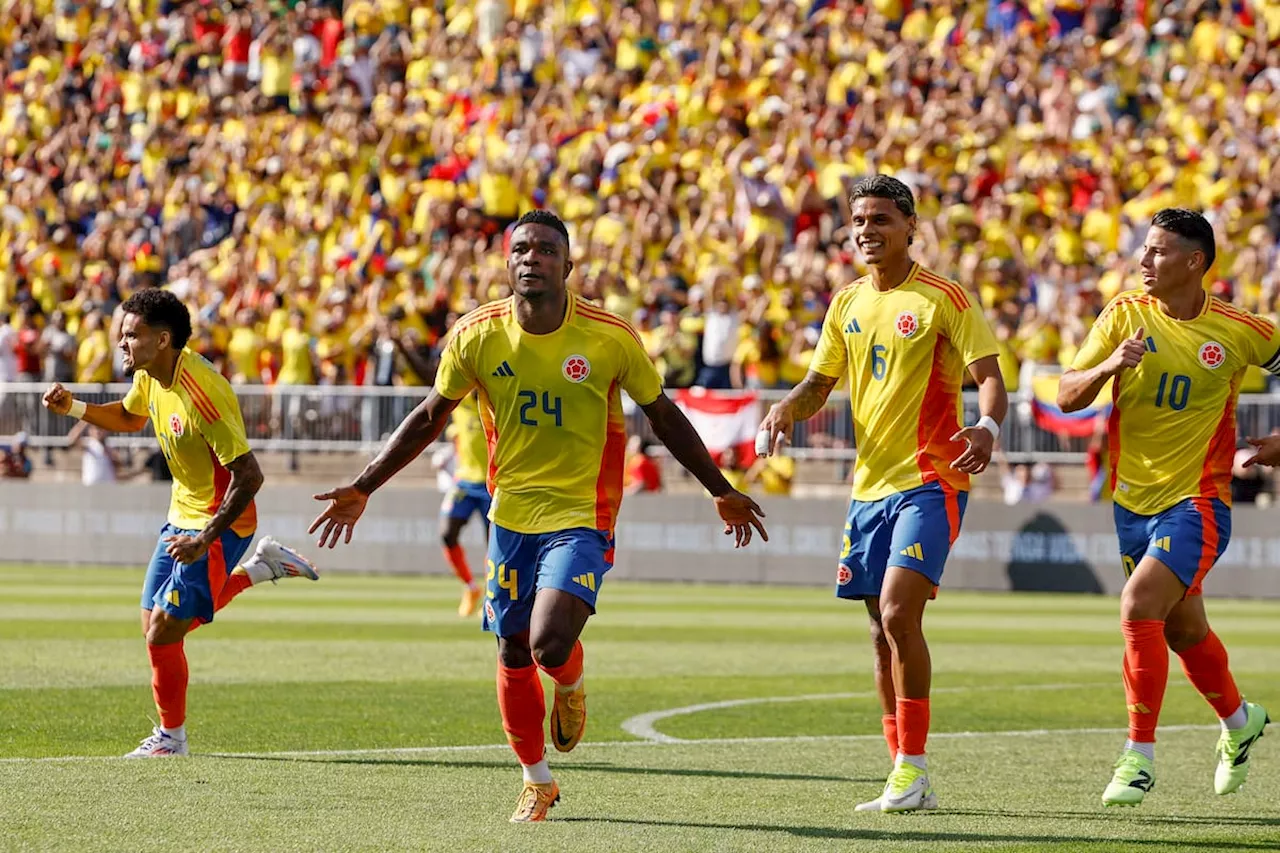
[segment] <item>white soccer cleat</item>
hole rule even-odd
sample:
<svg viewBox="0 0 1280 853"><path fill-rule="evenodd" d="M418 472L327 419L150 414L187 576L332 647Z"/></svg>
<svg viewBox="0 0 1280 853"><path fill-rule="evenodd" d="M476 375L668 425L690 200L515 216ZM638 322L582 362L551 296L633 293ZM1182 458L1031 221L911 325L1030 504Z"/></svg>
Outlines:
<svg viewBox="0 0 1280 853"><path fill-rule="evenodd" d="M870 801L857 804L854 809L855 812L880 812L884 810L882 806L882 801L879 797ZM920 810L934 810L938 809L938 799L936 793L930 789L924 795L918 808Z"/></svg>
<svg viewBox="0 0 1280 853"><path fill-rule="evenodd" d="M303 577L313 581L319 581L319 575L313 564L299 553L293 549L280 543L269 536L264 536L260 540L251 559L268 568L271 573L270 579L273 584L281 579Z"/></svg>
<svg viewBox="0 0 1280 853"><path fill-rule="evenodd" d="M889 776L882 794L878 799L881 811L887 813L897 813L931 809L937 809L937 797L932 788L926 770L904 761L896 765Z"/></svg>
<svg viewBox="0 0 1280 853"><path fill-rule="evenodd" d="M151 735L144 739L138 748L123 757L128 758L184 757L188 755L188 745L185 739L180 740L172 737L166 733L159 727L155 727Z"/></svg>

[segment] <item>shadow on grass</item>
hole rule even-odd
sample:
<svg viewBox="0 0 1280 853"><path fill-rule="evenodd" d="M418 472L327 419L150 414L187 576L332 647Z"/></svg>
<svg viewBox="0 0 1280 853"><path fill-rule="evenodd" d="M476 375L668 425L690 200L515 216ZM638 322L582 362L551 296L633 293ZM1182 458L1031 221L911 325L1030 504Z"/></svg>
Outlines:
<svg viewBox="0 0 1280 853"><path fill-rule="evenodd" d="M1075 820L1107 821L1122 818L1129 814L1137 815L1143 825L1156 824L1175 826L1203 825L1208 826L1233 826L1280 827L1280 817L1255 817L1232 815L1164 815L1139 814L1131 809L1108 809L1097 811L1017 811L997 809L981 809L947 808L946 813L951 815L1024 819Z"/></svg>
<svg viewBox="0 0 1280 853"><path fill-rule="evenodd" d="M575 770L591 772L647 776L691 777L782 781L854 783L883 784L883 777L863 778L846 776L708 769L683 767L671 768L638 767L603 763L569 763L556 761L554 770ZM509 761L489 761L407 758L336 758L316 757L207 755L202 757L223 760L265 761L349 765L421 767L510 770L515 766Z"/></svg>
<svg viewBox="0 0 1280 853"><path fill-rule="evenodd" d="M823 826L715 823L670 820L572 817L552 818L552 823L591 823L647 827L784 833L795 837L843 840L918 842L1065 844L1073 844L1072 850L1088 850L1094 845L1106 845L1105 849L1114 850L1117 845L1132 849L1150 848L1187 850L1276 851L1275 842L1245 842L1237 840L1212 841L1208 840L1126 838L1122 839L1063 835L1007 834L958 832L896 831ZM920 813L911 816L917 819L927 819L934 816ZM949 811L943 814L959 814L963 812Z"/></svg>

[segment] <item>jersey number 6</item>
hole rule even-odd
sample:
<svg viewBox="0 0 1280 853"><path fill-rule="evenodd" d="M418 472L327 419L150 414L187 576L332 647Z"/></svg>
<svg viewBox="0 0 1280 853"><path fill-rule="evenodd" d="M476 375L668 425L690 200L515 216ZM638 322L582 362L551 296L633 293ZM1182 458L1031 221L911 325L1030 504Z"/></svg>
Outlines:
<svg viewBox="0 0 1280 853"><path fill-rule="evenodd" d="M539 421L529 416L529 410L535 408L538 404L538 396L536 392L526 390L518 392L518 397L522 401L519 412L521 424L535 427L539 425ZM555 419L555 426L562 427L561 408L561 397L551 398L549 393L544 391L541 398L542 412Z"/></svg>

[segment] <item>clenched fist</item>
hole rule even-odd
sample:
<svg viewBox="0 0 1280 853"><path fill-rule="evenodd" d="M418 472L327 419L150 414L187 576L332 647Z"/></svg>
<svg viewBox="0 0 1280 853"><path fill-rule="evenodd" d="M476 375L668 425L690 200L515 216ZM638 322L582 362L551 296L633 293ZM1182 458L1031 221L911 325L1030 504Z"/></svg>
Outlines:
<svg viewBox="0 0 1280 853"><path fill-rule="evenodd" d="M55 414L64 415L68 414L74 399L73 395L59 383L54 382L43 396L42 401L43 405Z"/></svg>

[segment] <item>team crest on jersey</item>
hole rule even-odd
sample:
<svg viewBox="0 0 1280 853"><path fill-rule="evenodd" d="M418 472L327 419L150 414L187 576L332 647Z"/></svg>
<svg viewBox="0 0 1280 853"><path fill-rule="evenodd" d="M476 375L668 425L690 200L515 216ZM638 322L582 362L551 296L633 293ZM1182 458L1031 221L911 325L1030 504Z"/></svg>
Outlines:
<svg viewBox="0 0 1280 853"><path fill-rule="evenodd" d="M848 583L853 579L852 571L847 567L842 564L838 566L837 577L837 582L840 586Z"/></svg>
<svg viewBox="0 0 1280 853"><path fill-rule="evenodd" d="M910 338L919 330L919 322L913 312L903 311L896 317L895 328L898 334L904 338Z"/></svg>
<svg viewBox="0 0 1280 853"><path fill-rule="evenodd" d="M172 414L169 420L169 425L172 432L176 437L182 437L184 433L184 426L180 416L176 414Z"/></svg>
<svg viewBox="0 0 1280 853"><path fill-rule="evenodd" d="M562 366L562 371L565 378L574 383L582 383L589 375L591 370L591 366L588 360L584 356L575 354L568 357L564 362Z"/></svg>
<svg viewBox="0 0 1280 853"><path fill-rule="evenodd" d="M1199 359L1202 365L1210 369L1215 369L1222 365L1226 359L1226 351L1223 345L1215 341L1208 341L1201 346L1198 353Z"/></svg>
<svg viewBox="0 0 1280 853"><path fill-rule="evenodd" d="M486 601L484 607L484 612L489 623L494 623L496 619L495 611L493 607L492 602Z"/></svg>

